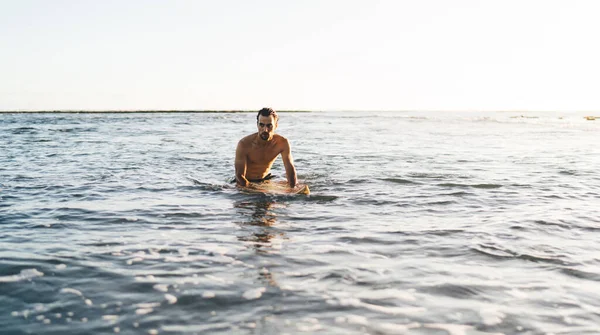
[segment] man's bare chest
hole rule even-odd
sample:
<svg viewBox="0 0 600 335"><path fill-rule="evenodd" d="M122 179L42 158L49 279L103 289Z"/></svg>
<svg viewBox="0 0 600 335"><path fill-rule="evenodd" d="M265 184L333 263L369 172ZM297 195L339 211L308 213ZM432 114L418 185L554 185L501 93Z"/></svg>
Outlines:
<svg viewBox="0 0 600 335"><path fill-rule="evenodd" d="M253 148L248 154L248 160L252 163L259 164L263 164L268 163L274 161L280 152L275 148L269 148L257 149Z"/></svg>

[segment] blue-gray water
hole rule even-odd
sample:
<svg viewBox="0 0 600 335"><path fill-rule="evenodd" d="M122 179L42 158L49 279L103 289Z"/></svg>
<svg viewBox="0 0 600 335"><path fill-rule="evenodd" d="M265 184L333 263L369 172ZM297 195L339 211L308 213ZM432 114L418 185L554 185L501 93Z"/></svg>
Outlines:
<svg viewBox="0 0 600 335"><path fill-rule="evenodd" d="M225 182L233 173L233 157L238 138L255 131L254 113L228 114L0 114L0 333L5 334L181 334L470 334L600 334L600 121L586 121L581 113L322 113L282 113L278 132L290 139L300 180L311 185L311 196L270 196L243 193ZM279 159L273 169L282 177L284 169Z"/></svg>

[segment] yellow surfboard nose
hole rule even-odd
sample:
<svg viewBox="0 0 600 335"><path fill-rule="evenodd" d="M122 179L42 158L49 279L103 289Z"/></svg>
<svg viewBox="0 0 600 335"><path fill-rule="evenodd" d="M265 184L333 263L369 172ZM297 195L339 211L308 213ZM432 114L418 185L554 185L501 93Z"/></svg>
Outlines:
<svg viewBox="0 0 600 335"><path fill-rule="evenodd" d="M310 194L310 190L308 186L309 185L304 185L304 187L297 193L302 194L308 195Z"/></svg>

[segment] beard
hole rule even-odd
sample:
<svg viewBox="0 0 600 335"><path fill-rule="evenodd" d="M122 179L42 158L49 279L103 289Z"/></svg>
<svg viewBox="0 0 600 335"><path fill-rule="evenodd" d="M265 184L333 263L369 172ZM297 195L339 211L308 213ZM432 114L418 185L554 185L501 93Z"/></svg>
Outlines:
<svg viewBox="0 0 600 335"><path fill-rule="evenodd" d="M269 140L270 136L269 133L265 132L264 132L260 134L260 137L261 139L266 141Z"/></svg>

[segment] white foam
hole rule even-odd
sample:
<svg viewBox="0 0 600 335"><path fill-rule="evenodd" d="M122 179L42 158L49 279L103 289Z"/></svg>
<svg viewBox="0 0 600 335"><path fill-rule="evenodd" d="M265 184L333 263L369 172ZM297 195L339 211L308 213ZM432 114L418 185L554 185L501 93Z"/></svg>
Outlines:
<svg viewBox="0 0 600 335"><path fill-rule="evenodd" d="M180 248L179 250L178 248L178 252L181 256L185 256L184 257L189 255L189 250L188 250L185 248Z"/></svg>
<svg viewBox="0 0 600 335"><path fill-rule="evenodd" d="M204 293L203 291L202 297L206 299L210 299L215 297L216 296L214 292L210 291L205 291Z"/></svg>
<svg viewBox="0 0 600 335"><path fill-rule="evenodd" d="M178 299L174 295L168 294L166 294L164 295L166 300L167 300L169 304L174 304L176 303Z"/></svg>
<svg viewBox="0 0 600 335"><path fill-rule="evenodd" d="M60 293L67 293L74 294L81 297L83 296L82 292L78 290L71 288L62 288L60 291ZM72 316L71 314L70 316Z"/></svg>
<svg viewBox="0 0 600 335"><path fill-rule="evenodd" d="M415 296L412 292L395 289L383 289L379 290L367 290L360 292L355 296L362 299L370 299L381 300L393 298L402 300L407 301L415 301L417 300Z"/></svg>
<svg viewBox="0 0 600 335"><path fill-rule="evenodd" d="M156 335L158 334L158 330L154 329L150 329L148 332L148 334L152 335Z"/></svg>
<svg viewBox="0 0 600 335"><path fill-rule="evenodd" d="M132 265L135 262L142 262L143 260L143 258L139 257L135 257L135 258L128 260L127 263L128 265Z"/></svg>
<svg viewBox="0 0 600 335"><path fill-rule="evenodd" d="M103 320L112 321L116 321L119 317L118 315L103 315L102 318Z"/></svg>
<svg viewBox="0 0 600 335"><path fill-rule="evenodd" d="M222 284L233 284L233 282L222 278L207 274L204 277L213 281L214 282Z"/></svg>
<svg viewBox="0 0 600 335"><path fill-rule="evenodd" d="M420 327L420 323L413 323L405 325L401 324L389 323L379 323L375 325L372 325L372 327L376 328L379 332L387 334L407 334L412 328L416 328Z"/></svg>
<svg viewBox="0 0 600 335"><path fill-rule="evenodd" d="M65 264L59 264L55 266L56 269L61 270L67 268L67 265Z"/></svg>
<svg viewBox="0 0 600 335"><path fill-rule="evenodd" d="M364 326L368 325L369 322L367 318L363 316L355 315L351 314L346 316L346 322L352 324L362 325Z"/></svg>
<svg viewBox="0 0 600 335"><path fill-rule="evenodd" d="M155 277L156 276L150 275L146 275L148 276L143 276L135 277L135 280L138 281L144 281L155 282L157 281Z"/></svg>
<svg viewBox="0 0 600 335"><path fill-rule="evenodd" d="M245 299L252 300L260 298L262 295L266 290L266 289L267 288L261 287L259 288L248 290L242 294Z"/></svg>
<svg viewBox="0 0 600 335"><path fill-rule="evenodd" d="M423 326L426 328L430 328L443 330L449 333L449 335L465 335L472 334L471 330L475 328L469 325L449 324L424 324ZM502 333L491 333L478 331L477 334L486 335L505 335Z"/></svg>
<svg viewBox="0 0 600 335"><path fill-rule="evenodd" d="M427 310L422 307L405 307L387 306L383 306L365 303L361 303L362 306L373 311L379 312L392 315L397 315L418 314L423 312Z"/></svg>
<svg viewBox="0 0 600 335"><path fill-rule="evenodd" d="M41 272L34 268L30 269L26 269L22 270L19 274L15 275L4 276L0 276L0 283L5 282L15 282L23 280L28 280L33 278L38 277L44 276L44 273Z"/></svg>
<svg viewBox="0 0 600 335"><path fill-rule="evenodd" d="M416 314L424 312L426 309L422 307L408 307L386 306L382 306L363 302L358 299L354 298L343 298L336 301L337 300L330 299L326 301L329 304L334 305L349 306L361 308L365 308L370 310L382 313L393 315L397 315Z"/></svg>
<svg viewBox="0 0 600 335"><path fill-rule="evenodd" d="M173 333L185 333L194 332L201 333L206 332L211 330L222 329L230 329L233 327L228 323L214 323L210 324L186 325L165 325L161 326L161 329L166 332Z"/></svg>
<svg viewBox="0 0 600 335"><path fill-rule="evenodd" d="M161 292L167 292L168 290L168 285L162 284L157 284L153 286L154 289Z"/></svg>
<svg viewBox="0 0 600 335"><path fill-rule="evenodd" d="M479 311L479 314L482 319L482 322L486 325L491 326L495 325L500 324L505 316L506 315L496 310L490 309L484 309Z"/></svg>
<svg viewBox="0 0 600 335"><path fill-rule="evenodd" d="M281 290L286 291L294 291L295 289L295 287L290 285L281 285L280 288Z"/></svg>
<svg viewBox="0 0 600 335"><path fill-rule="evenodd" d="M229 252L229 249L225 247L215 244L207 244L209 245L204 245L203 244L202 249L208 252L211 252L215 254L219 254L221 255L225 254Z"/></svg>
<svg viewBox="0 0 600 335"><path fill-rule="evenodd" d="M389 257L384 255L373 253L363 252L355 250L349 248L345 250L352 254L370 259L375 259L373 258L382 259L389 259Z"/></svg>
<svg viewBox="0 0 600 335"><path fill-rule="evenodd" d="M514 289L505 292L516 298L520 298L522 299L530 297L528 296L530 295L521 290L515 289Z"/></svg>
<svg viewBox="0 0 600 335"><path fill-rule="evenodd" d="M86 305L91 306L93 305L93 302L89 299L87 299L84 301Z"/></svg>
<svg viewBox="0 0 600 335"><path fill-rule="evenodd" d="M297 323L296 326L299 331L303 332L307 332L312 333L319 330L323 328L322 325L318 324L311 324Z"/></svg>
<svg viewBox="0 0 600 335"><path fill-rule="evenodd" d="M143 315L153 312L153 309L151 308L140 308L135 311L137 315Z"/></svg>
<svg viewBox="0 0 600 335"><path fill-rule="evenodd" d="M449 333L449 335L466 335L468 330L470 330L474 328L471 326L466 325L448 324L424 324L424 327L443 330Z"/></svg>

